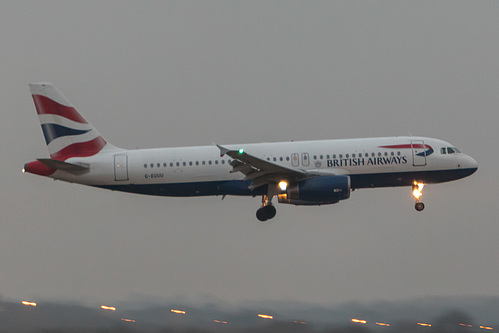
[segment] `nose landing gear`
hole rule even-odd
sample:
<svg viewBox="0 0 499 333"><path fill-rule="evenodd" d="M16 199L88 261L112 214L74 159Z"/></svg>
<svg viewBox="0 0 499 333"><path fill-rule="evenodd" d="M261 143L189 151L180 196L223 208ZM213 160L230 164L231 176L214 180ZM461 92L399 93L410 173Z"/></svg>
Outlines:
<svg viewBox="0 0 499 333"><path fill-rule="evenodd" d="M424 185L423 183L419 183L416 181L415 181L412 187L412 193L415 199L416 199L415 208L418 211L422 211L425 207L424 203L420 201L420 197L422 196L422 191L424 187Z"/></svg>

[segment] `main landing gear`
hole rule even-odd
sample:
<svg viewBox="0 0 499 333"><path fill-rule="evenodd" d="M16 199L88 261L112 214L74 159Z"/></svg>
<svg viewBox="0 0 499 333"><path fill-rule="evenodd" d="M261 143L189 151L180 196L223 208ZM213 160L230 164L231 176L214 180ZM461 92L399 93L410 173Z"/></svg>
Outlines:
<svg viewBox="0 0 499 333"><path fill-rule="evenodd" d="M271 201L273 196L271 197L268 195L263 195L262 198L262 207L256 211L256 216L258 220L263 222L273 218L276 214L276 209L273 205Z"/></svg>
<svg viewBox="0 0 499 333"><path fill-rule="evenodd" d="M415 198L416 199L415 208L418 211L422 211L425 207L424 203L420 201L420 197L422 196L422 191L424 187L424 185L423 183L419 183L415 181L412 187L412 191L413 195Z"/></svg>

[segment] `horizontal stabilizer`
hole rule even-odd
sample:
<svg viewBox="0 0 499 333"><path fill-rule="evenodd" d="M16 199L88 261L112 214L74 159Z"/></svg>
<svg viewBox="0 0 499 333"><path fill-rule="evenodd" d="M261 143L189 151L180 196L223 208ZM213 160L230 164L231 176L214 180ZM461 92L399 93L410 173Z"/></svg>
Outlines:
<svg viewBox="0 0 499 333"><path fill-rule="evenodd" d="M75 164L61 161L52 159L36 159L40 162L46 166L52 169L57 169L71 172L72 171L85 171L90 169L90 165L82 163L80 164Z"/></svg>

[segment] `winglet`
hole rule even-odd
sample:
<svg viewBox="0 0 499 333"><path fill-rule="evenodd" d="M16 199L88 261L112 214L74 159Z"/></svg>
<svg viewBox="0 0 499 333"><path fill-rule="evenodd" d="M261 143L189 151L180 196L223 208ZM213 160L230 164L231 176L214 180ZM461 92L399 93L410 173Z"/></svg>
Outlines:
<svg viewBox="0 0 499 333"><path fill-rule="evenodd" d="M231 151L231 150L224 147L220 145L216 144L216 145L220 150L220 154L221 154L220 156L222 157L227 153Z"/></svg>

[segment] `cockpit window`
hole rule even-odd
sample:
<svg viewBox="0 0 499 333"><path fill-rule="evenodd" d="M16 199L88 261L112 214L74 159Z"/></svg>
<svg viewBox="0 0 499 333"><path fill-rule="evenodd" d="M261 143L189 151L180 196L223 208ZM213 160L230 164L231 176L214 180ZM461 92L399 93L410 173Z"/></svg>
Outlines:
<svg viewBox="0 0 499 333"><path fill-rule="evenodd" d="M453 147L447 147L447 150L448 154L460 153L460 152L457 148Z"/></svg>
<svg viewBox="0 0 499 333"><path fill-rule="evenodd" d="M443 154L448 154L461 153L460 150L454 147L442 147L440 151L442 155Z"/></svg>

